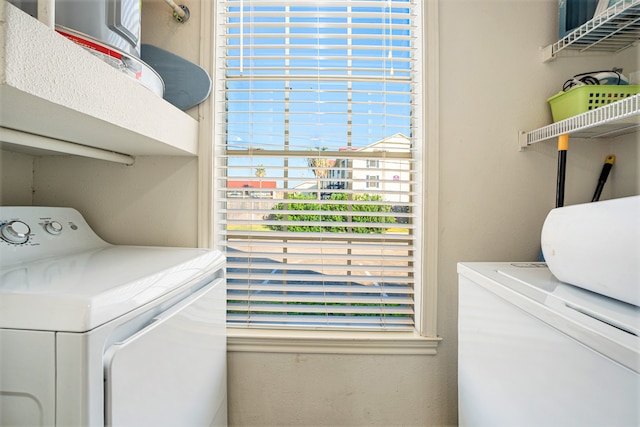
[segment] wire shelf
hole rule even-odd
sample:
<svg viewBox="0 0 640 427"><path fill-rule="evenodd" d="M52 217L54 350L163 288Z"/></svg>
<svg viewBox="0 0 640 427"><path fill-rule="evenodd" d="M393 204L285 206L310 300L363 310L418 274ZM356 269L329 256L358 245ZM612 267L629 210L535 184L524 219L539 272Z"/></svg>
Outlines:
<svg viewBox="0 0 640 427"><path fill-rule="evenodd" d="M588 51L595 52L618 52L640 41L640 0L621 0L553 44L543 49L545 62L552 59L558 55L562 50L584 52Z"/></svg>
<svg viewBox="0 0 640 427"><path fill-rule="evenodd" d="M640 127L640 93L601 107L531 131L521 132L519 140L521 149L535 143L547 140L564 134L568 134L573 137L584 138L596 138L613 137L637 131Z"/></svg>

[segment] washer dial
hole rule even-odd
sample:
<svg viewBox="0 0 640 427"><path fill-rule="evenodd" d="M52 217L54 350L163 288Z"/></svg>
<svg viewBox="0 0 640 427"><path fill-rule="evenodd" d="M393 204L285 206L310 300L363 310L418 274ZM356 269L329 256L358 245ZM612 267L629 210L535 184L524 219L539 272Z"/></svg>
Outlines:
<svg viewBox="0 0 640 427"><path fill-rule="evenodd" d="M53 235L59 235L61 232L63 227L62 226L58 221L52 221L44 224L45 231Z"/></svg>
<svg viewBox="0 0 640 427"><path fill-rule="evenodd" d="M0 237L7 242L15 244L23 244L27 242L31 231L28 225L21 221L12 221L5 224L0 227Z"/></svg>

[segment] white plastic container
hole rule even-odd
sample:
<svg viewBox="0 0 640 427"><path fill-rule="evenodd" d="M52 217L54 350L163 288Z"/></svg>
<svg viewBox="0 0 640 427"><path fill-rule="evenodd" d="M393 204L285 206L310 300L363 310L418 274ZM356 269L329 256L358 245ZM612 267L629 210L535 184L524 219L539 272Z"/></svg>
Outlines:
<svg viewBox="0 0 640 427"><path fill-rule="evenodd" d="M635 305L640 307L640 196L628 197L553 209L548 215L544 223L541 235L541 245L545 260L550 270L558 280Z"/></svg>

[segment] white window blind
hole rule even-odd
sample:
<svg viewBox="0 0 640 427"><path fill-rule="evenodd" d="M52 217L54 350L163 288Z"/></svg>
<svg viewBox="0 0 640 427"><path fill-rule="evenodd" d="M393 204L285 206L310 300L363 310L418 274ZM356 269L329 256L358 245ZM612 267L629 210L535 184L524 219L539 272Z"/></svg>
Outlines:
<svg viewBox="0 0 640 427"><path fill-rule="evenodd" d="M395 0L278 1L230 0L218 2L220 30L217 49L219 114L216 127L216 151L220 166L216 171L216 208L225 225L222 237L228 258L228 325L250 327L337 328L363 330L413 330L416 319L416 297L420 280L421 200L419 186L421 178L421 152L417 109L419 105L417 61L418 45L416 23L420 2Z"/></svg>

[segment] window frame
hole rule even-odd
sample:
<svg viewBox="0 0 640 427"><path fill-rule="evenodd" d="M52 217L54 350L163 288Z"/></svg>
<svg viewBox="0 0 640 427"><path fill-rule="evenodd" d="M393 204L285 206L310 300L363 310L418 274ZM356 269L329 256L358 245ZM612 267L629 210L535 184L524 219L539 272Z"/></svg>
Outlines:
<svg viewBox="0 0 640 427"><path fill-rule="evenodd" d="M438 4L437 0L425 0L419 9L421 14L418 18L421 24L427 27L421 38L423 56L418 59L422 68L421 90L423 103L418 111L425 125L423 158L424 172L422 186L424 197L422 224L424 236L422 246L422 282L417 290L415 305L421 305L422 316L416 320L416 329L412 332L395 332L299 330L283 330L228 327L228 351L364 354L412 354L435 355L440 338L437 333L438 232L439 120L438 110L439 102ZM212 78L212 92L209 98L197 108L200 118L200 136L198 158L198 183L199 195L198 218L198 246L219 249L220 245L216 238L220 233L221 224L215 210L214 171L219 161L216 156L223 147L216 146L214 139L214 127L217 119L222 112L218 110L217 95L221 89L221 80L216 78L215 49L220 32L218 28L217 0L202 3L201 38L201 62L209 71Z"/></svg>

